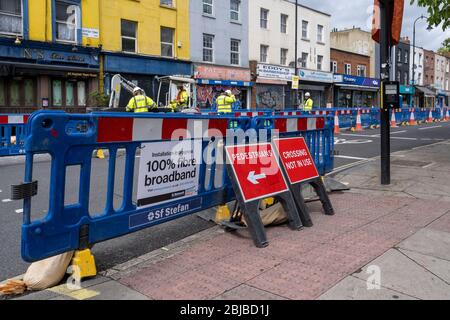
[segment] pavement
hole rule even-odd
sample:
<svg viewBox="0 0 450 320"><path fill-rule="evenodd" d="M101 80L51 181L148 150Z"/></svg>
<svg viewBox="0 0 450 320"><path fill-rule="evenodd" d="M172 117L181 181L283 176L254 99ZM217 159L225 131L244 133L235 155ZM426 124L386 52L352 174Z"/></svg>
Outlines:
<svg viewBox="0 0 450 320"><path fill-rule="evenodd" d="M205 230L101 272L95 278L82 282L82 289L70 291L65 284L51 289L29 294L17 299L50 300L138 299L233 300L285 300L314 299L329 300L352 299L385 299L389 300L410 299L450 299L450 183L450 139L429 145L394 153L392 157L392 184L381 187L379 174L380 162L376 158L349 169L335 173L334 178L349 185L350 191L330 194L336 215L325 217L319 202L307 203L315 226L297 231L290 230L286 225L266 228L270 246L260 249L256 248L246 230L229 233L216 226Z"/></svg>

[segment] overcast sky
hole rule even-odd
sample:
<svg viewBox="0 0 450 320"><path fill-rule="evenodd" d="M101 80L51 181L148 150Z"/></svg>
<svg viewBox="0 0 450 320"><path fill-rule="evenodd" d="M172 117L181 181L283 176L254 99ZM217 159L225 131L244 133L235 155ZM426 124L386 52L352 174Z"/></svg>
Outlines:
<svg viewBox="0 0 450 320"><path fill-rule="evenodd" d="M370 32L371 24L373 0L299 0L300 3L327 13L332 14L332 28L336 27L339 29L355 27L359 27ZM425 19L419 20L416 24L416 45L427 49L436 51L447 37L450 37L450 31L448 28L445 33L440 26L431 31L427 31L427 23ZM405 9L402 32L402 36L408 36L412 44L413 26L414 20L422 14L427 15L427 10L416 5L410 6L410 0L405 0Z"/></svg>

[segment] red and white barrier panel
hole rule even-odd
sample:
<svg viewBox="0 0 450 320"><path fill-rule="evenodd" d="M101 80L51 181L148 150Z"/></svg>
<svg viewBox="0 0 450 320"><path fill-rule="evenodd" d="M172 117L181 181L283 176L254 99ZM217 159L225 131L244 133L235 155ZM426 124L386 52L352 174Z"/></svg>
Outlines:
<svg viewBox="0 0 450 320"><path fill-rule="evenodd" d="M300 118L288 119L276 118L274 123L275 127L280 133L291 132L303 131L318 130L325 128L325 118L317 117L319 118Z"/></svg>
<svg viewBox="0 0 450 320"><path fill-rule="evenodd" d="M370 110L364 109L359 110L361 111L361 114L369 114L370 112Z"/></svg>
<svg viewBox="0 0 450 320"><path fill-rule="evenodd" d="M29 116L30 115L0 115L0 124L26 124L28 120Z"/></svg>
<svg viewBox="0 0 450 320"><path fill-rule="evenodd" d="M352 114L352 110L342 110L338 111L339 113L339 115L348 115Z"/></svg>
<svg viewBox="0 0 450 320"><path fill-rule="evenodd" d="M329 111L313 111L312 114L315 115L328 115L332 113Z"/></svg>
<svg viewBox="0 0 450 320"><path fill-rule="evenodd" d="M127 118L102 117L98 119L98 125L97 142L103 143L112 142L134 142L141 141L178 139L182 137L185 139L200 139L205 137L220 136L225 137L228 129L228 119L183 119L179 118L171 119L159 119Z"/></svg>
<svg viewBox="0 0 450 320"><path fill-rule="evenodd" d="M244 116L253 117L259 116L263 116L266 114L263 112L235 112L234 115L236 117Z"/></svg>
<svg viewBox="0 0 450 320"><path fill-rule="evenodd" d="M286 112L287 111L283 112L279 115L286 116L297 116L302 115L302 111L292 111Z"/></svg>

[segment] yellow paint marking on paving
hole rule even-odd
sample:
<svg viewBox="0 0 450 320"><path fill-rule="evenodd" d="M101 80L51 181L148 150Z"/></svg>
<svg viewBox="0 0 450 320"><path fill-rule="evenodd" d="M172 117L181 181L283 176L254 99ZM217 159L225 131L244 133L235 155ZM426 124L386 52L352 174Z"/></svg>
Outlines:
<svg viewBox="0 0 450 320"><path fill-rule="evenodd" d="M82 289L76 290L72 290L67 287L67 284L63 284L46 290L53 292L70 297L71 298L78 300L85 300L91 298L100 294L101 293L96 291L80 288Z"/></svg>

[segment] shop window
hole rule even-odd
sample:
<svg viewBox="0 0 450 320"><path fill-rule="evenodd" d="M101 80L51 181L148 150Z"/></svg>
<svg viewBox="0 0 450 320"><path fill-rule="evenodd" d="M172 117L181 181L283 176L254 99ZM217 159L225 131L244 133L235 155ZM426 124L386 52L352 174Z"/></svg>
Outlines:
<svg viewBox="0 0 450 320"><path fill-rule="evenodd" d="M0 78L0 106L4 106L6 105L6 101L5 86L5 80Z"/></svg>
<svg viewBox="0 0 450 320"><path fill-rule="evenodd" d="M0 0L0 33L7 35L22 35L22 0Z"/></svg>
<svg viewBox="0 0 450 320"><path fill-rule="evenodd" d="M122 51L127 52L136 53L137 51L137 22L125 20L121 20L121 29L122 47Z"/></svg>
<svg viewBox="0 0 450 320"><path fill-rule="evenodd" d="M78 105L81 106L86 106L86 85L84 81L78 81L77 84L77 89Z"/></svg>
<svg viewBox="0 0 450 320"><path fill-rule="evenodd" d="M161 27L161 35L160 33L161 39L161 56L168 57L173 57L173 51L174 33L174 29L171 28Z"/></svg>
<svg viewBox="0 0 450 320"><path fill-rule="evenodd" d="M18 80L13 80L10 87L10 102L11 106L20 106L20 98L19 89L20 85Z"/></svg>
<svg viewBox="0 0 450 320"><path fill-rule="evenodd" d="M74 106L74 83L70 81L68 81L66 82L65 91L65 105L68 106Z"/></svg>
<svg viewBox="0 0 450 320"><path fill-rule="evenodd" d="M56 40L58 41L75 43L77 41L76 34L77 26L77 22L79 18L80 11L79 6L69 3L61 1L55 1L56 19Z"/></svg>
<svg viewBox="0 0 450 320"><path fill-rule="evenodd" d="M52 83L52 102L53 106L61 106L62 104L62 81L60 80L53 80Z"/></svg>
<svg viewBox="0 0 450 320"><path fill-rule="evenodd" d="M34 95L35 97L34 82L32 79L27 79L25 80L24 81L24 105L28 107L30 107L34 106L35 100Z"/></svg>
<svg viewBox="0 0 450 320"><path fill-rule="evenodd" d="M203 13L209 15L213 15L213 0L203 0Z"/></svg>

